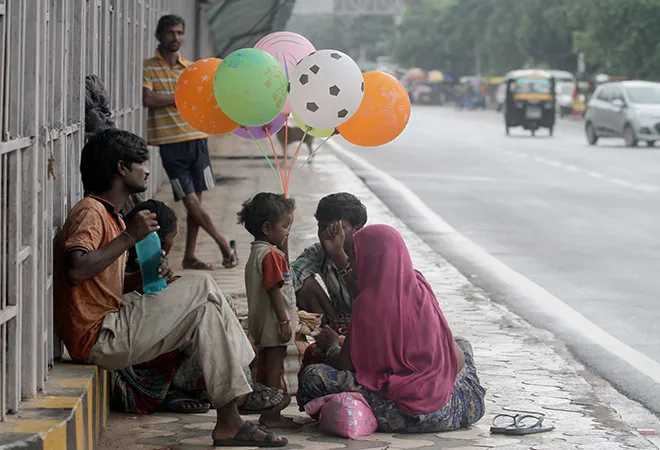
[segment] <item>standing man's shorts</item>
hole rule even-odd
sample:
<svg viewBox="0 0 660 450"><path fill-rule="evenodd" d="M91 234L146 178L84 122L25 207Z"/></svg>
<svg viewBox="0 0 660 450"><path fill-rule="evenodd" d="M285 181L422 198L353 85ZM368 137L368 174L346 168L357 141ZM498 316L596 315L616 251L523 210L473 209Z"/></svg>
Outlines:
<svg viewBox="0 0 660 450"><path fill-rule="evenodd" d="M176 143L160 145L159 149L164 169L171 183L175 201L179 201L191 193L200 193L216 186L208 149L207 138Z"/></svg>

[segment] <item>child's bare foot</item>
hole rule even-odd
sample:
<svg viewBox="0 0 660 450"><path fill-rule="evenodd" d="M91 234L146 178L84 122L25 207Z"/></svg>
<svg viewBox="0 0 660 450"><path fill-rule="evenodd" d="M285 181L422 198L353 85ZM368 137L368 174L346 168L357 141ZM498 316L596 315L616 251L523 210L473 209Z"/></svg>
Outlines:
<svg viewBox="0 0 660 450"><path fill-rule="evenodd" d="M290 429L298 429L302 426L293 421L293 419L282 416L278 414L279 415L261 416L259 420L259 425L265 428Z"/></svg>

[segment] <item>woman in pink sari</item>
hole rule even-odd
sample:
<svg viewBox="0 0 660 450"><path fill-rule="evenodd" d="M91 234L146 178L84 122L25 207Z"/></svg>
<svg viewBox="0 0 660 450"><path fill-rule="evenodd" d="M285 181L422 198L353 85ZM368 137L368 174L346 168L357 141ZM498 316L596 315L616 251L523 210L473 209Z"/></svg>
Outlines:
<svg viewBox="0 0 660 450"><path fill-rule="evenodd" d="M402 237L394 228L384 225L367 226L354 235L354 254L349 256L343 249L343 229L339 223L327 228L321 240L355 298L349 332L342 346L336 333L327 327L316 341L327 351L326 364L309 365L300 373L298 399L301 409L312 399L342 392L360 392L369 403L378 420L379 431L416 433L448 431L466 427L478 421L485 413L484 390L477 375L470 344L464 339L454 338L431 287L422 274L414 269L411 258Z"/></svg>

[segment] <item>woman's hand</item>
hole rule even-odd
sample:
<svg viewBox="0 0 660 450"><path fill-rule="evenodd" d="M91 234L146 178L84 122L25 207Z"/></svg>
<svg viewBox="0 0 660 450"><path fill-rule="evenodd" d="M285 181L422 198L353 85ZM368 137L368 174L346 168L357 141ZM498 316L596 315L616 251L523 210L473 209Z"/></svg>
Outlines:
<svg viewBox="0 0 660 450"><path fill-rule="evenodd" d="M326 325L325 325L318 336L316 336L316 342L319 348L325 351L333 347L340 345L340 341L339 336L333 329Z"/></svg>
<svg viewBox="0 0 660 450"><path fill-rule="evenodd" d="M174 273L170 267L168 263L167 254L162 250L162 260L160 265L158 269L159 274L159 278L163 278L169 284L175 280Z"/></svg>
<svg viewBox="0 0 660 450"><path fill-rule="evenodd" d="M345 234L341 221L331 223L328 227L321 231L320 235L321 243L329 255L334 259L337 257L345 254L344 250Z"/></svg>
<svg viewBox="0 0 660 450"><path fill-rule="evenodd" d="M281 343L285 343L289 342L292 336L292 329L290 324L287 320L286 322L281 322L280 325L280 341Z"/></svg>

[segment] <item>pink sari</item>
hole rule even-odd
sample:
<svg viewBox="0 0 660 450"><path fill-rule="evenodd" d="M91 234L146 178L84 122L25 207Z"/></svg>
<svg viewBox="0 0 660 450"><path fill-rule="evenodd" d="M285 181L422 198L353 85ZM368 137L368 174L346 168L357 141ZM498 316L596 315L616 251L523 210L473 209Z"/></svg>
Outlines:
<svg viewBox="0 0 660 450"><path fill-rule="evenodd" d="M453 336L432 289L421 273L414 269L411 258L401 235L394 228L384 225L371 225L354 234L359 292L353 308L350 330L351 359L355 368L358 383L370 390L382 393L384 397L395 402L402 411L411 414L426 414L442 408L449 401L457 374L457 364Z"/></svg>

